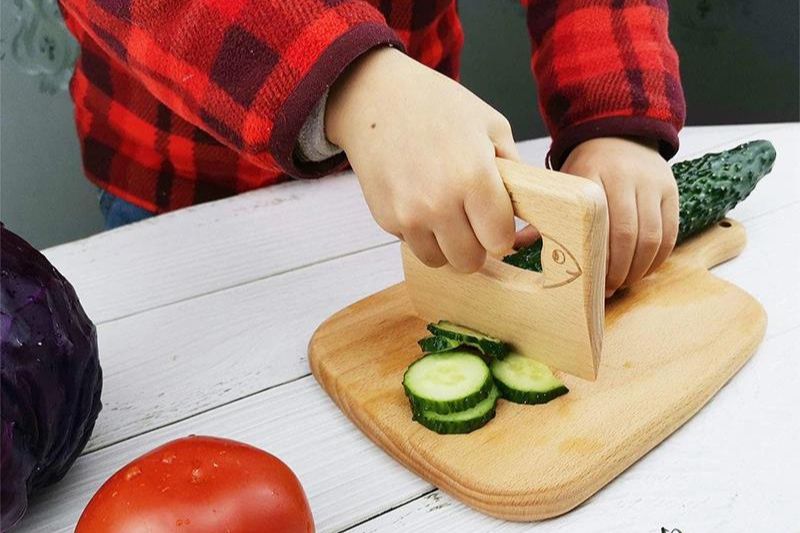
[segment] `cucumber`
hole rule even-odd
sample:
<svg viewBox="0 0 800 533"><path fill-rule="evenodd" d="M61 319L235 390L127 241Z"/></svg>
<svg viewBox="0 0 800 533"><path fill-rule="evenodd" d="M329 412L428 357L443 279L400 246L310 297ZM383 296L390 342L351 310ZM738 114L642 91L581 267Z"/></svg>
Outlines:
<svg viewBox="0 0 800 533"><path fill-rule="evenodd" d="M680 224L677 242L680 243L723 219L727 213L750 194L761 179L772 170L776 157L775 147L768 141L759 140L746 143L729 150L718 153L710 153L696 159L677 163L671 167L678 186L680 209Z"/></svg>
<svg viewBox="0 0 800 533"><path fill-rule="evenodd" d="M672 167L679 193L679 232L677 238L679 244L723 219L727 213L750 194L760 180L772 170L776 157L775 147L768 140L755 140L719 153L709 153L692 160L675 163ZM541 272L541 240L530 246L522 248L503 258L504 262L532 271Z"/></svg>
<svg viewBox="0 0 800 533"><path fill-rule="evenodd" d="M559 380L553 374L547 366L528 357L516 353L512 353L502 360L494 360L491 364L491 372L501 396L511 402L523 404L539 404L546 403L568 392L567 387Z"/></svg>
<svg viewBox="0 0 800 533"><path fill-rule="evenodd" d="M517 251L504 257L502 261L517 267L538 272L542 272L541 256L543 244L541 238L529 246L521 248Z"/></svg>
<svg viewBox="0 0 800 533"><path fill-rule="evenodd" d="M440 434L458 434L469 433L485 425L495 416L497 399L499 395L498 387L492 387L487 397L471 408L450 414L442 414L431 411L415 412L413 419L427 428Z"/></svg>
<svg viewBox="0 0 800 533"><path fill-rule="evenodd" d="M471 347L475 348L485 355L500 359L504 357L509 351L509 346L501 340L452 323L447 321L440 321L435 324L430 324L426 327L433 335L450 339Z"/></svg>
<svg viewBox="0 0 800 533"><path fill-rule="evenodd" d="M465 351L450 351L425 356L410 365L404 374L403 385L415 413L430 412L448 414L468 409L486 399L493 387L493 381L489 368L480 356Z"/></svg>
<svg viewBox="0 0 800 533"><path fill-rule="evenodd" d="M430 336L417 341L420 347L424 353L438 353L453 350L463 345L460 342L449 338L438 336Z"/></svg>

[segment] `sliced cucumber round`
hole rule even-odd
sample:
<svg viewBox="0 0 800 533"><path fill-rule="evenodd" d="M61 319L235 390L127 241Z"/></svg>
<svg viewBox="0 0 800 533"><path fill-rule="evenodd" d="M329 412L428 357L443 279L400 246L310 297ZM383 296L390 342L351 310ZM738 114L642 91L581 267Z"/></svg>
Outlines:
<svg viewBox="0 0 800 533"><path fill-rule="evenodd" d="M504 357L509 351L509 346L499 339L478 332L462 326L457 325L447 321L440 321L435 324L429 324L427 328L433 335L448 338L477 349L485 355L491 356L500 359Z"/></svg>
<svg viewBox="0 0 800 533"><path fill-rule="evenodd" d="M427 355L410 365L404 374L403 383L406 393L410 400L415 413L429 411L442 414L447 414L471 408L486 398L493 387L493 382L489 368L480 356L465 351L451 351Z"/></svg>
<svg viewBox="0 0 800 533"><path fill-rule="evenodd" d="M424 353L438 353L453 350L463 345L458 341L449 338L438 336L430 336L417 341L420 347Z"/></svg>
<svg viewBox="0 0 800 533"><path fill-rule="evenodd" d="M502 397L509 401L522 404L539 404L546 403L568 392L567 388L552 372L547 366L535 360L516 353L511 353L502 360L494 360L491 364L491 372Z"/></svg>
<svg viewBox="0 0 800 533"><path fill-rule="evenodd" d="M461 434L471 432L485 425L495 416L497 399L500 395L497 387L492 387L487 397L476 405L466 410L448 414L442 414L430 411L415 412L413 419L438 434Z"/></svg>

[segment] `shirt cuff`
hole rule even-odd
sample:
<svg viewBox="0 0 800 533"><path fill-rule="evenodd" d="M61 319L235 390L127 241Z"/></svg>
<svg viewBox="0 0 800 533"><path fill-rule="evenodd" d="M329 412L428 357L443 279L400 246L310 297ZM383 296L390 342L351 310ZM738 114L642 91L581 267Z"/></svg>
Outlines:
<svg viewBox="0 0 800 533"><path fill-rule="evenodd" d="M314 161L303 162L296 158L299 134L309 116L319 103L322 95L328 90L347 66L364 53L379 46L391 45L401 50L405 50L402 43L392 29L384 24L368 22L355 26L342 35L323 52L311 70L295 88L282 107L281 112L276 115L274 122L281 125L270 139L268 148L283 171L294 178L316 178L344 168L346 164L346 158L342 152L318 162Z"/></svg>
<svg viewBox="0 0 800 533"><path fill-rule="evenodd" d="M554 138L546 161L548 168L559 170L571 152L578 144L594 138L605 137L622 137L627 136L640 137L657 141L659 145L659 152L667 161L677 153L679 146L678 131L671 123L643 116L626 117L618 116L597 119L581 123L565 128Z"/></svg>

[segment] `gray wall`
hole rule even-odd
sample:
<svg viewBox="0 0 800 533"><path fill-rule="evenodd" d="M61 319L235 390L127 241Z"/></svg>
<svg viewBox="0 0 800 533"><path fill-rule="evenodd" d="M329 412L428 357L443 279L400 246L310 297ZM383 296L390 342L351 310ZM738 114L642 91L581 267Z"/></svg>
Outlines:
<svg viewBox="0 0 800 533"><path fill-rule="evenodd" d="M717 124L800 120L798 69L798 0L682 0L671 2L671 36L681 55L681 71L688 100L688 124ZM12 33L14 9L9 1L0 2L0 146L0 219L39 248L100 232L101 224L94 190L82 176L69 98L66 93L51 95L41 93L39 80L22 73L9 57L8 48ZM546 135L536 104L536 91L529 70L530 51L523 10L515 0L461 0L459 4L467 39L462 63L462 82L510 118L517 140Z"/></svg>
<svg viewBox="0 0 800 533"><path fill-rule="evenodd" d="M79 156L79 148L73 118L72 105L68 94L62 91L52 95L41 90L40 78L23 73L20 66L11 59L11 42L16 33L15 15L17 11L9 0L1 0L0 5L0 83L0 218L7 226L37 247L43 247L80 238L102 230L102 220L98 210L96 189L83 177Z"/></svg>

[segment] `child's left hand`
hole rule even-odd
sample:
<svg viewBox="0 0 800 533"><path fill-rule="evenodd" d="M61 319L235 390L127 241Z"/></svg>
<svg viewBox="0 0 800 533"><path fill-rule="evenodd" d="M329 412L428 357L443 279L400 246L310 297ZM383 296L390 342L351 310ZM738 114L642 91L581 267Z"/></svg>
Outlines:
<svg viewBox="0 0 800 533"><path fill-rule="evenodd" d="M631 285L659 266L669 255L674 246L677 235L679 218L677 186L669 166L656 149L656 143L628 138L607 137L589 140L575 147L560 170L564 172L593 180L604 188L608 204L609 222L609 248L606 284L606 297L610 297L619 288ZM516 246L530 244L538 235L530 226L518 233Z"/></svg>

